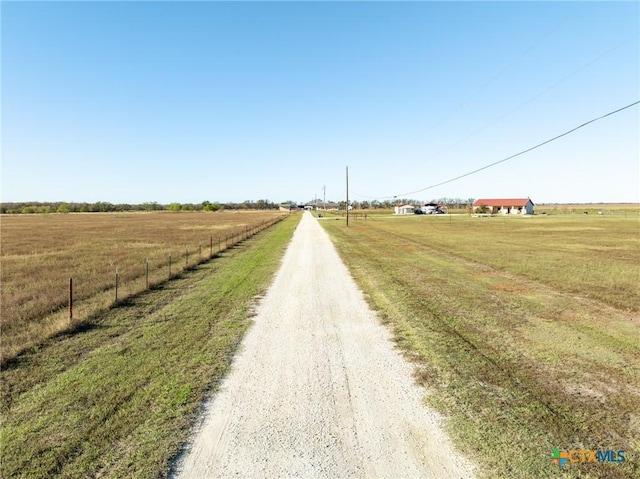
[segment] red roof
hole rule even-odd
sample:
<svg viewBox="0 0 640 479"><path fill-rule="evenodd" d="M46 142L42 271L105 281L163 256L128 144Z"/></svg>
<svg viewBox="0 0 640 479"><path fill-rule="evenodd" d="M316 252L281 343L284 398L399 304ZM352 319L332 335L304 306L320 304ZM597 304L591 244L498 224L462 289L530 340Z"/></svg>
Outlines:
<svg viewBox="0 0 640 479"><path fill-rule="evenodd" d="M502 207L523 207L531 200L528 198L508 198L506 199L477 199L473 204L473 206L479 206Z"/></svg>

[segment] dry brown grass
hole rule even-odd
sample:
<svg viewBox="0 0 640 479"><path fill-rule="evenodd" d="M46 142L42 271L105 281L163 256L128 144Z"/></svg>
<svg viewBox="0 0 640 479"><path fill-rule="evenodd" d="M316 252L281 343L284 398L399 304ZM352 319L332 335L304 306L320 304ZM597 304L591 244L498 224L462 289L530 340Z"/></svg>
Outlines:
<svg viewBox="0 0 640 479"><path fill-rule="evenodd" d="M243 212L135 213L1 216L2 235L1 254L2 353L0 357L3 361L30 346L69 327L67 309L69 277L74 279L74 319L83 320L114 303L115 269L119 271L119 300L146 289L145 260L149 259L149 276L151 286L169 278L169 254L172 262L172 274L176 274L186 266L194 264L239 239L241 234L282 216L280 212L249 211Z"/></svg>

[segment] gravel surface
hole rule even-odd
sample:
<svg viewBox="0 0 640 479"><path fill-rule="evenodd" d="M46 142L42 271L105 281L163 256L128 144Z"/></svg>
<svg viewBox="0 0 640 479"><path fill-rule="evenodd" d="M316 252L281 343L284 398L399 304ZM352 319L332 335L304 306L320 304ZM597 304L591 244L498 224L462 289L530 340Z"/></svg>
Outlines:
<svg viewBox="0 0 640 479"><path fill-rule="evenodd" d="M274 282L258 307L255 323L248 333L220 390L206 406L201 422L177 469L177 477L194 478L217 477L295 477L308 478L377 477L402 478L473 478L473 466L455 452L440 426L440 417L422 404L425 391L413 382L412 369L394 348L390 334L369 308L325 232L310 213L305 213L293 237Z"/></svg>

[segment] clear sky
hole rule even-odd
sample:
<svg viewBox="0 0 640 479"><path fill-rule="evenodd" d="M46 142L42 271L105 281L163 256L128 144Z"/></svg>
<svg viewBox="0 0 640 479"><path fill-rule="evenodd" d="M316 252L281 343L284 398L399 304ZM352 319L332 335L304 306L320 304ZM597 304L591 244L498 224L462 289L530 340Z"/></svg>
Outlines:
<svg viewBox="0 0 640 479"><path fill-rule="evenodd" d="M640 108L636 106L585 127L535 151L447 185L404 196L517 153L587 121L640 99L640 8L638 2L122 2L15 2L1 1L2 53L2 201L106 201L114 203L285 200L306 201L327 192L327 200L344 200L345 166L349 165L351 198L358 200L398 196L427 200L434 198L530 197L536 202L640 202Z"/></svg>

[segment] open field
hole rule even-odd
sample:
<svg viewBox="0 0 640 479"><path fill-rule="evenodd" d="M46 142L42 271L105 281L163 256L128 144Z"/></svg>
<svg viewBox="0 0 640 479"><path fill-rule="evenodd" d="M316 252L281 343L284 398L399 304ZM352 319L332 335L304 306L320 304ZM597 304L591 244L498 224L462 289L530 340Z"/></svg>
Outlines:
<svg viewBox="0 0 640 479"><path fill-rule="evenodd" d="M413 216L368 215L366 220L361 216L352 217L351 226L361 226L361 222L375 222L375 227L391 236L397 236L419 242L434 251L440 251L546 283L562 291L576 293L588 298L597 299L616 307L640 312L640 290L638 286L640 275L640 218L603 216L539 217L512 217L500 216L478 218L467 216L429 215ZM342 218L339 214L330 217Z"/></svg>
<svg viewBox="0 0 640 479"><path fill-rule="evenodd" d="M186 441L201 408L203 399L217 389L248 326L256 300L268 287L299 219L299 215L292 216L227 249L213 259L192 267L173 280L130 298L119 307L102 311L83 327L51 338L6 363L1 374L1 402L3 422L1 432L3 478L96 477L154 478L167 476L173 459Z"/></svg>
<svg viewBox="0 0 640 479"><path fill-rule="evenodd" d="M427 402L450 417L449 430L464 452L480 464L485 477L524 478L538 477L629 478L640 477L640 270L640 220L636 217L589 215L571 216L541 216L530 218L484 218L436 216L386 217L353 221L348 229L342 218L320 220L370 302L393 327L397 342L415 364L417 378L427 389ZM555 447L561 450L626 450L627 462L568 464L561 469L549 459Z"/></svg>
<svg viewBox="0 0 640 479"><path fill-rule="evenodd" d="M2 355L0 359L4 360L50 336L68 328L68 281L72 276L74 284L74 318L82 320L114 304L115 270L119 272L119 299L146 289L145 260L149 259L149 280L151 287L169 278L169 256L171 255L171 273L175 274L233 243L248 232L254 232L284 215L278 212L250 211L246 212L224 212L99 214L3 215L0 220L2 231L1 255Z"/></svg>
<svg viewBox="0 0 640 479"><path fill-rule="evenodd" d="M636 203L588 203L586 204L537 204L535 208L536 214L586 214L597 214L601 213L605 215L616 215L629 217L640 214L640 205Z"/></svg>

